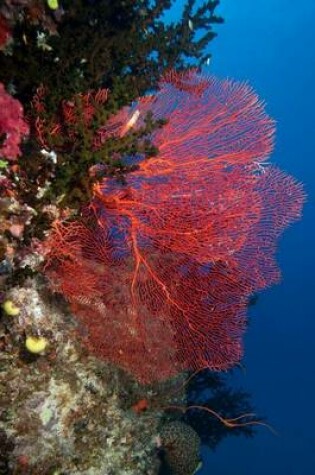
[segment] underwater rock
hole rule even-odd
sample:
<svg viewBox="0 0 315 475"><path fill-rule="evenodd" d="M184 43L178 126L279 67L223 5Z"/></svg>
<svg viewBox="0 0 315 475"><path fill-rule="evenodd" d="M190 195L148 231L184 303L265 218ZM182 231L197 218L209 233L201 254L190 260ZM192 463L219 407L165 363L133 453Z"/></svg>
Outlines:
<svg viewBox="0 0 315 475"><path fill-rule="evenodd" d="M38 280L28 280L24 286L11 289L5 297L21 309L17 316L10 316L4 313L0 319L0 333L5 338L0 350L1 367L0 376L0 398L1 402L0 429L3 440L10 441L10 449L3 464L14 473L33 474L70 473L74 475L88 474L111 475L153 475L157 473L159 461L156 455L154 439L157 433L157 425L161 414L160 409L144 414L136 414L130 408L138 390L148 397L145 389L140 388L137 383L120 370L89 357L77 341L74 323L63 302L59 302L46 292L45 283ZM50 343L42 354L32 354L25 350L25 340L30 335L45 337Z"/></svg>
<svg viewBox="0 0 315 475"><path fill-rule="evenodd" d="M179 421L175 421L164 425L160 431L159 438L159 443L164 453L166 464L171 470L172 475L193 475L200 466L201 462L200 457L200 439L197 433L189 425Z"/></svg>

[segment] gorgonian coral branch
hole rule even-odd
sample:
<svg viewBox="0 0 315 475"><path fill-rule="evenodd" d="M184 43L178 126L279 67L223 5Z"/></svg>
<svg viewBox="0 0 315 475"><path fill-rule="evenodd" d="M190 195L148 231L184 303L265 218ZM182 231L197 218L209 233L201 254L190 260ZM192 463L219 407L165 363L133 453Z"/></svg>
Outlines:
<svg viewBox="0 0 315 475"><path fill-rule="evenodd" d="M113 178L107 178L94 186L94 198L87 211L78 222L58 225L46 244L51 251L45 270L72 305L78 318L86 327L85 344L96 355L120 366L133 374L141 382L150 382L168 377L184 369L199 370L206 367L215 370L224 370L236 363L242 357L242 337L246 324L246 312L250 295L279 280L279 272L274 259L277 237L288 224L299 217L304 199L303 188L291 178L273 167L260 168L272 150L274 126L256 95L247 85L200 76L195 73L178 77L174 73L162 82L160 91L156 95L138 100L138 118L135 128L142 126L142 117L150 109L154 119L165 117L169 120L164 127L152 132L151 139L161 152L157 157L147 160L137 158L138 169L129 175L125 184L120 184ZM125 108L110 121L117 134L133 110Z"/></svg>

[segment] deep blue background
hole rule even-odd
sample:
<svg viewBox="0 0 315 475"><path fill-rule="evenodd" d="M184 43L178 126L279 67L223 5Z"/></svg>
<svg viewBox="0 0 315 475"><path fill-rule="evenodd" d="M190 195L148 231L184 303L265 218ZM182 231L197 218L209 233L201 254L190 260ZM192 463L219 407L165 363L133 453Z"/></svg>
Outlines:
<svg viewBox="0 0 315 475"><path fill-rule="evenodd" d="M262 293L257 304L251 311L251 324L245 338L245 374L239 373L233 385L239 385L250 392L258 413L265 415L280 435L276 437L263 428L259 429L256 438L228 437L215 452L205 451L203 469L197 474L230 475L315 475L315 312L314 308L315 294L315 214L314 210L315 174L315 0L303 0L299 2L284 0L222 0L217 12L225 18L225 24L216 27L219 36L209 45L213 56L208 71L222 78L228 77L248 81L266 102L268 112L277 122L276 147L270 161L305 183L308 200L302 220L288 229L280 240L278 248L278 259L283 275L283 282ZM180 11L185 1L179 0L176 7L168 16L168 21Z"/></svg>

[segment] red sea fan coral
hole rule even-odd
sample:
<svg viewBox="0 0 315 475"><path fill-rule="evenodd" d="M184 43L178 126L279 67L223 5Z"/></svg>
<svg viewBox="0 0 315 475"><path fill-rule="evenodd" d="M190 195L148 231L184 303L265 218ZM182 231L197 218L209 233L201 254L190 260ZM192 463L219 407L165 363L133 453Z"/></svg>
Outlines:
<svg viewBox="0 0 315 475"><path fill-rule="evenodd" d="M300 215L303 199L302 187L273 167L264 169L261 164L272 150L273 122L266 116L263 106L247 85L190 75L187 80L197 88L197 93L182 86L185 76L180 77L180 90L177 82L164 81L157 95L138 101L139 125L146 111L151 109L154 118L166 117L169 121L165 127L153 133L151 139L160 151L158 157L140 161L138 170L128 175L126 185L118 184L114 178L108 178L94 188L94 198L85 216L78 222L57 224L47 243L50 250L45 270L56 290L61 291L70 302L76 315L86 330L83 338L88 348L96 355L122 367L144 383L166 378L184 369L196 370L207 367L216 370L228 369L242 357L242 336L246 322L246 311L250 295L276 281L280 277L274 258L276 240L283 228ZM126 122L133 111L125 109L112 120L113 130Z"/></svg>
<svg viewBox="0 0 315 475"><path fill-rule="evenodd" d="M154 119L167 118L169 124L156 132L152 138L155 145L159 147L159 154L158 161L150 161L148 165L150 174L162 174L161 159L165 164L163 168L171 163L173 168L184 170L188 167L194 167L192 161L198 160L198 167L203 166L207 175L211 160L211 170L227 165L244 165L257 166L269 156L272 150L273 144L274 122L266 114L263 106L258 97L248 85L227 80L221 81L213 77L205 77L188 72L185 83L185 76L181 74L171 82L172 76L168 75L167 80L163 79L160 89L156 95L140 98L138 102L139 119L136 123L136 127L142 126L147 111L152 111ZM111 126L122 123L134 112L129 108L123 108L120 113L111 119ZM198 174L203 175L201 170Z"/></svg>
<svg viewBox="0 0 315 475"><path fill-rule="evenodd" d="M23 119L23 108L19 101L10 96L5 90L3 84L0 82L0 137L4 140L0 147L0 156L12 161L17 159L21 152L20 149L20 143L22 138L29 133L29 128L27 124Z"/></svg>

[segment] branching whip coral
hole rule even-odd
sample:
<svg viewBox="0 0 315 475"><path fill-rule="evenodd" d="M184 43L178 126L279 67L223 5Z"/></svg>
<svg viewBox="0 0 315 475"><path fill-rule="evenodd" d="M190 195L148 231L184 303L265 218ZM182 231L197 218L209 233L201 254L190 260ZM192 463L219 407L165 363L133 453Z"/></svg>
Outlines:
<svg viewBox="0 0 315 475"><path fill-rule="evenodd" d="M164 379L185 369L198 370L204 368L223 371L238 362L242 355L242 337L246 323L246 313L249 297L254 293L279 280L279 271L274 259L276 240L285 227L300 216L304 195L300 184L274 167L260 165L266 162L273 147L274 123L266 114L263 104L248 85L199 75L193 71L185 74L170 73L164 76L157 94L138 99L136 128L142 126L142 119L150 109L155 119L163 117L169 120L164 127L154 132L150 138L159 151L158 156L147 160L138 160L139 168L128 176L125 184L120 184L113 178L107 178L94 187L94 199L79 221L68 223L57 223L47 243L49 251L45 271L56 291L61 291L70 303L76 316L86 329L83 340L92 353L125 369L144 384ZM134 109L124 108L109 121L118 135L133 114Z"/></svg>

